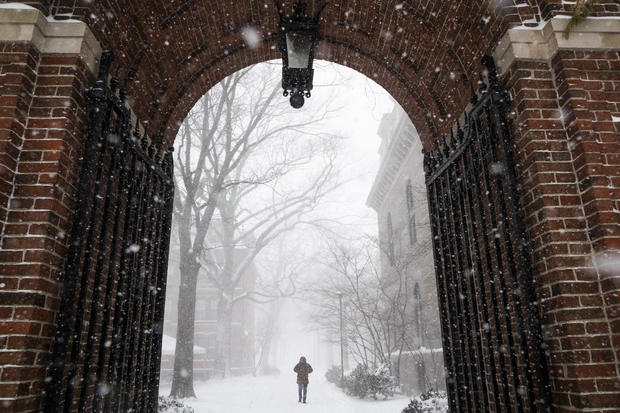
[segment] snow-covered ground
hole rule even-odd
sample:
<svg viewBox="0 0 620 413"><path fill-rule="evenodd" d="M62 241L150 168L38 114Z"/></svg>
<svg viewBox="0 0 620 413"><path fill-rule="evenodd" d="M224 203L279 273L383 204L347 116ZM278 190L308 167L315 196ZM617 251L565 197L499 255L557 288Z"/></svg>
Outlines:
<svg viewBox="0 0 620 413"><path fill-rule="evenodd" d="M408 398L399 396L386 400L362 400L350 397L342 393L340 389L327 382L319 375L312 377L308 389L308 403L305 405L297 402L297 386L295 382L295 378L292 374L290 377L240 377L224 380L215 380L195 383L196 399L185 399L183 403L194 408L195 413L287 413L295 412L312 413L400 413L409 402ZM162 385L159 392L163 396L169 396L170 385Z"/></svg>

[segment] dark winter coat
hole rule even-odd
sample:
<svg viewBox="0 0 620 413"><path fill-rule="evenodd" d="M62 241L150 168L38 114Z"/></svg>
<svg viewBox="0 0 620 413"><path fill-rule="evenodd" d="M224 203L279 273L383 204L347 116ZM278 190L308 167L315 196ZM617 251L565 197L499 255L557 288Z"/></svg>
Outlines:
<svg viewBox="0 0 620 413"><path fill-rule="evenodd" d="M308 375L313 372L311 365L305 362L299 362L294 368L294 372L298 373L297 374L297 384L309 384Z"/></svg>

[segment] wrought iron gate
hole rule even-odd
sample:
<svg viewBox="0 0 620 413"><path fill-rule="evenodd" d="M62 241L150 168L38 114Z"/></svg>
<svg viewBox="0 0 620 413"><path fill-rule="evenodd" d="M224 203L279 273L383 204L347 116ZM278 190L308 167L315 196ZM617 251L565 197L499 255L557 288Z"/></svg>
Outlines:
<svg viewBox="0 0 620 413"><path fill-rule="evenodd" d="M118 91L118 80L114 76L108 84L109 72L113 57L112 52L103 52L97 83L84 94L88 109L88 132L76 196L77 208L74 216L64 280L64 285L46 406L46 412L147 411L152 412L157 410L160 359L170 226L173 199L172 154L155 144L149 144L146 134L140 135L137 121L132 128L130 111L125 107L125 90Z"/></svg>
<svg viewBox="0 0 620 413"><path fill-rule="evenodd" d="M488 56L482 60L487 72L486 80L481 77L478 93L472 90L472 109L465 117L464 131L457 122L456 131L433 151L425 153L425 168L433 241L450 412L550 412L548 381L536 297L533 284L530 259L515 174L507 116L508 95L499 88L494 62Z"/></svg>

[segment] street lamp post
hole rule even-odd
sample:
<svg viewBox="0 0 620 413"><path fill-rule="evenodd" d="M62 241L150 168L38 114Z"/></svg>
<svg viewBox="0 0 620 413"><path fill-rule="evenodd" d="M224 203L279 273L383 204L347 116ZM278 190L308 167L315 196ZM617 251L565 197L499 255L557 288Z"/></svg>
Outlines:
<svg viewBox="0 0 620 413"><path fill-rule="evenodd" d="M306 4L300 1L293 5L293 16L284 16L281 6L276 2L277 9L280 17L278 45L282 54L283 65L282 78L283 96L290 96L290 103L293 108L298 109L304 105L304 96L309 99L313 85L313 60L320 38L320 32L319 17L326 3L320 9L315 17L311 17L306 14Z"/></svg>
<svg viewBox="0 0 620 413"><path fill-rule="evenodd" d="M341 371L341 386L344 382L344 348L343 325L343 293L339 292L338 294L339 300L340 326L340 351Z"/></svg>

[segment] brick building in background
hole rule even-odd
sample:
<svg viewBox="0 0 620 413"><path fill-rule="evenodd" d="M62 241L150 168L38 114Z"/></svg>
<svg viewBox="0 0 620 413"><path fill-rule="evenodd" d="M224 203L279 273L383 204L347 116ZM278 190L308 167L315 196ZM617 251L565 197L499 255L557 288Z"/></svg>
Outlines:
<svg viewBox="0 0 620 413"><path fill-rule="evenodd" d="M381 159L380 167L366 203L377 212L382 278L405 277L409 295L413 297L409 317L416 322L407 336L407 345L400 361L399 371L402 385L409 393L418 394L430 389L438 390L445 389L441 335L431 233L428 216L428 204L425 185L422 146L416 129L400 106L395 103L391 113L383 115L378 132L382 140L379 151Z"/></svg>
<svg viewBox="0 0 620 413"><path fill-rule="evenodd" d="M86 102L83 90L96 84L103 49L112 50L116 57L110 71L102 71L98 90L121 95L106 102L124 106L121 118L133 127L142 147L130 158L154 167L128 177L135 179L160 171L133 185L131 194L158 192L172 166L171 147L179 125L198 98L223 78L254 63L280 58L276 44L279 16L276 8L257 1L214 2L199 0L131 3L123 1L26 0L23 5L0 8L0 400L2 409L19 412L63 409L100 411L111 403L137 409L156 406L161 336L116 327L120 320L140 320L155 332L164 301L133 281L129 285L141 294L117 295L127 282L118 266L136 251L129 245L118 246L111 234L115 218L127 223L127 235L144 232L150 242L132 262L131 280L144 269L157 276L157 292L165 288L165 259L151 260L152 244L163 253L170 232L165 220L146 226L148 217L166 215L160 206L136 210L117 180L118 163L106 179L113 179L110 187L93 186L85 199L79 191L81 160L97 146L88 140L98 134L102 115L94 110L102 100ZM494 55L503 88L509 91L509 142L512 149L525 235L531 255L530 280L536 297L527 304L538 309L545 373L538 377L539 390L549 394L548 402L514 382L527 374L516 359L523 354L514 346L489 356L487 346L478 346L484 380L458 373L463 410L476 411L468 402L471 398L490 411L617 412L620 393L620 196L620 5L617 0L516 0L392 1L342 0L327 7L321 15L322 42L315 57L350 66L373 79L390 93L414 123L426 152L442 145L470 105L471 90L484 70L480 63L482 55ZM99 243L69 263L73 234L81 227ZM264 39L256 48L247 46L241 33L244 26L259 27ZM466 343L455 355L457 368L469 368L473 347ZM577 5L588 4L589 14L564 35ZM513 364L516 368L493 374L489 362ZM498 338L512 331L501 321L492 332ZM96 225L85 227L76 211L85 211ZM484 396L471 390L466 382L491 389ZM502 320L515 321L510 307L499 311ZM77 272L71 266L84 258L92 265ZM101 87L112 73L117 75L110 89ZM481 275L485 286L495 272L489 270ZM315 13L321 4L309 0L309 13ZM65 315L78 319L70 326L63 322ZM116 313L118 306L138 311ZM125 127L123 145L131 145ZM108 199L114 208L104 208ZM518 404L524 396L530 403Z"/></svg>

